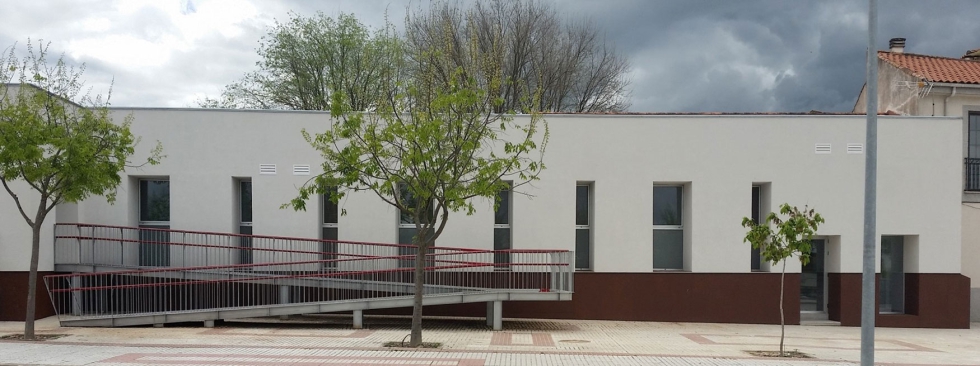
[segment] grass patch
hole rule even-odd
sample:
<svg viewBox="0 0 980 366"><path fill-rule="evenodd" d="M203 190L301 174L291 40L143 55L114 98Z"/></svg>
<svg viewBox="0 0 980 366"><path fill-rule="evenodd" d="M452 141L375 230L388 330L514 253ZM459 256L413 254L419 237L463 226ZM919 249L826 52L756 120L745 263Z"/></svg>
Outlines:
<svg viewBox="0 0 980 366"><path fill-rule="evenodd" d="M408 342L393 341L383 343L383 347L402 348L410 348ZM430 348L434 349L442 347L442 343L436 342L423 342L418 348Z"/></svg>
<svg viewBox="0 0 980 366"><path fill-rule="evenodd" d="M67 334L35 334L35 339L32 341L41 341L52 340L68 336ZM10 340L27 341L22 334L13 334L9 335L0 336L0 340Z"/></svg>
<svg viewBox="0 0 980 366"><path fill-rule="evenodd" d="M814 357L794 349L793 351L784 351L781 356L779 351L745 351L752 355L761 357L790 358L805 359Z"/></svg>

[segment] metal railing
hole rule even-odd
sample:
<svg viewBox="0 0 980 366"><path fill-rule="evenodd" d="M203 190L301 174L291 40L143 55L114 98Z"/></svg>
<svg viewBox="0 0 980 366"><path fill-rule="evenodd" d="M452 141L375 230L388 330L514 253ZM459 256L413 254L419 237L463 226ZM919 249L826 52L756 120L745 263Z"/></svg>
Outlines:
<svg viewBox="0 0 980 366"><path fill-rule="evenodd" d="M414 267L401 266L400 262L414 258L413 254L405 254L405 245L214 233L82 224L57 224L55 230L55 263L78 273L45 276L44 280L57 313L82 318L90 318L223 310L261 307L402 298L414 295ZM426 253L423 294L427 296L504 292L513 293L572 293L573 252L561 250L514 250L498 251L437 247ZM494 263L505 253L509 263ZM249 246L239 246L243 237L248 239ZM240 263L242 258L252 258L254 263ZM240 255L247 250L251 256Z"/></svg>
<svg viewBox="0 0 980 366"><path fill-rule="evenodd" d="M964 178L965 184L964 191L980 191L980 158L964 158L964 168L965 174Z"/></svg>

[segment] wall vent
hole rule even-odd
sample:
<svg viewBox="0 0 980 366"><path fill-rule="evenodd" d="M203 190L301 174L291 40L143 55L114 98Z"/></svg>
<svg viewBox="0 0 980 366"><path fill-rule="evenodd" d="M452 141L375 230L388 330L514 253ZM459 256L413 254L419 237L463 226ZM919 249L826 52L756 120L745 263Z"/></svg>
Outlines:
<svg viewBox="0 0 980 366"><path fill-rule="evenodd" d="M293 175L310 175L311 169L310 170L310 165L293 165Z"/></svg>
<svg viewBox="0 0 980 366"><path fill-rule="evenodd" d="M816 144L815 145L815 151L814 149L815 154L831 154L832 149L832 145L829 143L818 143Z"/></svg>
<svg viewBox="0 0 980 366"><path fill-rule="evenodd" d="M850 143L848 144L847 145L847 154L862 154L863 152L863 144L859 143Z"/></svg>
<svg viewBox="0 0 980 366"><path fill-rule="evenodd" d="M260 164L259 167L259 171L260 175L276 175L277 171L276 164Z"/></svg>

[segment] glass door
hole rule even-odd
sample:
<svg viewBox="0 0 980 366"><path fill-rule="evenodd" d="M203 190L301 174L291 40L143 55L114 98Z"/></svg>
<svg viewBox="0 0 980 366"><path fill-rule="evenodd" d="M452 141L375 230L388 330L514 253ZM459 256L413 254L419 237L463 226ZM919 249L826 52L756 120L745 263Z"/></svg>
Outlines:
<svg viewBox="0 0 980 366"><path fill-rule="evenodd" d="M800 294L800 307L801 312L825 312L825 294L826 280L824 251L825 241L821 239L816 239L811 241L811 246L810 261L802 267L801 275Z"/></svg>

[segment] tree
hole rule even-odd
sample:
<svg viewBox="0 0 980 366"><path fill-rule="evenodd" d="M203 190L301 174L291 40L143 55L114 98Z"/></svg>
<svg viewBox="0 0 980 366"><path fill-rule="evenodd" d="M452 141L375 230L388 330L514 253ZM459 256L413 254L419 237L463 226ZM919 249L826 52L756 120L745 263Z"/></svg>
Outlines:
<svg viewBox="0 0 980 366"><path fill-rule="evenodd" d="M824 222L822 216L806 206L802 210L784 203L780 208L778 215L772 211L765 219L765 223L757 223L749 217L742 217L742 227L750 228L743 241L751 244L753 248L758 248L764 260L774 265L783 262L780 280L780 293L779 306L781 326L780 349L780 357L784 356L785 321L783 301L786 259L796 255L804 266L809 262L811 249L811 239L816 233L818 226ZM781 219L779 215L786 215Z"/></svg>
<svg viewBox="0 0 980 366"><path fill-rule="evenodd" d="M482 53L492 48L496 49L501 62L498 66L504 82L494 92L504 101L497 107L499 111L514 110L522 111L526 107L552 112L624 112L629 106L629 62L607 42L593 22L586 20L566 19L551 3L535 0L482 0L467 8L460 2L433 3L429 8L410 11L405 22L405 47L417 50L429 49L434 45L449 43L463 44L475 38ZM473 67L465 48L456 48L458 52L446 55L453 61L445 70L436 70L438 75L446 83L458 67L465 72L471 72ZM535 105L527 107L523 102L539 92ZM416 51L409 55L421 55Z"/></svg>
<svg viewBox="0 0 980 366"><path fill-rule="evenodd" d="M219 99L207 98L198 102L201 107L222 108L283 109L302 110L330 110L331 93L342 92L348 108L355 111L367 111L380 94L390 89L388 75L398 71L401 61L398 57L400 42L390 24L373 32L352 15L341 13L336 20L319 12L309 18L292 13L288 22L275 24L261 40L257 51L261 59L257 64L258 70L245 75L242 79L227 86Z"/></svg>
<svg viewBox="0 0 980 366"><path fill-rule="evenodd" d="M311 195L328 194L335 203L349 191L369 191L399 210L415 224L414 304L410 347L421 345L422 299L426 254L445 229L451 212L475 213L474 199L480 198L495 199L499 191L508 187L519 187L537 179L544 166L542 159L548 136L547 124L537 112L517 121L512 113L495 113L505 101L493 91L501 85L496 49L481 51L475 38L462 43L443 43L414 54L416 73L411 77L400 80L384 100L379 100L375 113L361 113L338 101L345 97L343 92L334 91L330 126L326 132L313 135L304 130L302 135L324 157L323 172L302 186L297 197L284 206L302 211ZM449 69L451 62L446 56L459 51L460 46L465 48L479 72L465 72L458 67L445 79L436 73Z"/></svg>
<svg viewBox="0 0 980 366"><path fill-rule="evenodd" d="M120 124L114 124L108 107L110 98L93 97L81 92L84 83L80 80L85 66L77 68L66 64L62 56L55 64L49 65L46 58L48 45L40 45L35 49L28 40L26 57L20 61L15 55L15 46L5 55L0 57L0 168L0 182L16 204L17 209L32 230L31 256L24 337L33 341L36 299L37 273L41 228L48 214L61 203L78 202L92 195L105 196L110 203L114 201L116 188L121 181L120 174L127 166L139 140L130 131L131 115ZM30 187L39 197L38 202L25 202L11 186L12 181L21 181ZM162 157L162 147L158 142L145 163L157 164ZM15 79L20 85L10 84Z"/></svg>

